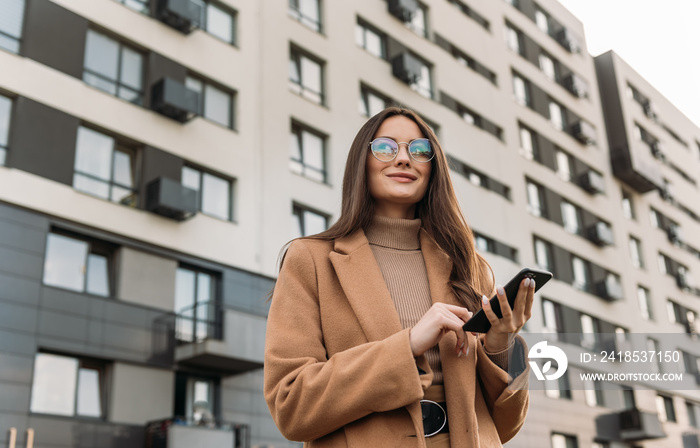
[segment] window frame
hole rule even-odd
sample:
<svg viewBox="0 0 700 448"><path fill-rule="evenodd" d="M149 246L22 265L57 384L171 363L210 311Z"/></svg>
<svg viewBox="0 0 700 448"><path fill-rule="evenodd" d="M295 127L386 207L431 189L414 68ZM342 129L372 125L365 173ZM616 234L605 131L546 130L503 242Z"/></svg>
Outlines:
<svg viewBox="0 0 700 448"><path fill-rule="evenodd" d="M4 144L0 140L0 166L6 166L7 160L7 156L9 151L11 136L12 126L12 122L14 107L14 102L13 98L0 94L0 104L6 100L7 100L8 109L7 112L7 122L5 128L7 131L6 140ZM0 130L4 125L6 124L0 124Z"/></svg>
<svg viewBox="0 0 700 448"><path fill-rule="evenodd" d="M193 316L190 317L192 325L191 332L191 339L185 339L177 338L178 341L185 343L192 343L201 342L207 340L222 340L223 336L221 309L222 299L221 274L219 273L190 264L180 263L176 269L176 273L175 296L177 296L177 273L181 271L186 271L194 274L194 302L188 307L194 310ZM199 301L200 288L199 287L200 275L208 276L210 280L209 301ZM211 306L207 310L205 319L207 324L211 323L212 327L207 326L203 337L199 340L199 324L202 319L199 315L199 306L207 304ZM177 317L185 317L180 313L188 308L182 308L173 310ZM180 334L178 329L176 336ZM210 316L213 311L214 316Z"/></svg>
<svg viewBox="0 0 700 448"><path fill-rule="evenodd" d="M325 67L326 63L321 59L293 44L290 48L290 64L293 64L299 77L298 82L291 78L291 72L289 75L290 90L302 97L314 103L325 107L326 105ZM302 68L302 59L306 59L318 65L320 76L319 83L321 91L317 92L304 84L304 76ZM314 96L310 98L307 92ZM318 95L318 101L315 99Z"/></svg>
<svg viewBox="0 0 700 448"><path fill-rule="evenodd" d="M301 237L312 235L313 234L307 234L305 230L305 226L304 213L311 213L316 215L325 219L326 225L325 223L326 230L329 228L330 215L309 207L293 201L292 206L292 218L298 221L298 228L301 232ZM296 234L292 238L297 238Z"/></svg>
<svg viewBox="0 0 700 448"><path fill-rule="evenodd" d="M132 10L136 12L141 13L147 16L150 16L150 0L115 0L119 3L122 4ZM142 9L138 9L130 5L136 3L142 5Z"/></svg>
<svg viewBox="0 0 700 448"><path fill-rule="evenodd" d="M374 115L370 109L369 96L371 95L377 98L383 100L385 109L393 104L395 102L385 95L380 93L374 89L364 84L360 84L360 104L362 108L361 114L366 117L369 118Z"/></svg>
<svg viewBox="0 0 700 448"><path fill-rule="evenodd" d="M356 44L366 52L383 60L387 60L387 35L365 20L358 17L356 23ZM379 39L380 45L380 54L376 54L367 47L367 33L374 34ZM357 35L358 32L361 32L362 44L357 41L360 36Z"/></svg>
<svg viewBox="0 0 700 448"><path fill-rule="evenodd" d="M290 137L296 138L301 160L293 159L290 154L290 165L293 163L299 164L301 168L300 173L290 168L291 171L308 179L326 184L328 184L328 162L327 158L328 152L328 143L327 145L328 136L317 131L295 120L292 120L290 130ZM323 167L321 171L305 163L303 137L303 133L308 133L320 139L321 141L321 156ZM306 174L307 170L322 174L322 180L315 179Z"/></svg>
<svg viewBox="0 0 700 448"><path fill-rule="evenodd" d="M301 5L300 1L306 1L304 0L288 0L288 15L306 27L320 34L324 34L323 23L323 6L321 0L305 0L308 1L315 1L317 6L318 14L317 21L315 18L304 15L301 11Z"/></svg>
<svg viewBox="0 0 700 448"><path fill-rule="evenodd" d="M114 97L121 99L135 105L141 106L145 106L146 89L146 76L147 56L137 48L118 37L93 28L88 28L86 35L82 72L82 81L86 84ZM87 68L87 61L88 53L87 49L88 41L88 36L91 32L106 38L114 42L118 45L118 55L116 72L118 76L116 80L109 79L104 75L91 70ZM124 47L141 56L141 71L140 75L141 85L141 90L137 91L131 86L122 83L121 79L122 75L122 69L123 51ZM85 80L86 73L91 76L96 77L115 86L115 93L112 93L100 87ZM138 94L138 99L131 101L124 98L118 94L121 87Z"/></svg>
<svg viewBox="0 0 700 448"><path fill-rule="evenodd" d="M188 73L186 76L185 83L187 84L189 80L199 83L201 86L201 91L198 91L188 86L187 88L198 93L199 101L198 106L199 112L198 116L208 121L235 131L236 129L236 114L235 116L237 92L230 88L209 80L201 76L194 73ZM224 94L229 98L229 124L225 124L210 117L205 114L207 102L207 87L218 90Z"/></svg>
<svg viewBox="0 0 700 448"><path fill-rule="evenodd" d="M641 285L637 285L637 300L641 315L644 320L653 321L654 319L654 314L652 310L650 293L649 289Z"/></svg>
<svg viewBox="0 0 700 448"><path fill-rule="evenodd" d="M642 250L641 241L637 238L629 234L629 245L630 255L632 262L633 267L640 269L644 269L645 265Z"/></svg>
<svg viewBox="0 0 700 448"><path fill-rule="evenodd" d="M14 41L16 44L16 49L4 46L0 46L0 50L7 51L14 54L20 54L22 47L24 28L24 23L26 20L26 14L27 4L26 0L22 0L21 11L19 19L19 36L15 36L11 35L3 30L0 30L0 43L3 40Z"/></svg>
<svg viewBox="0 0 700 448"><path fill-rule="evenodd" d="M239 12L229 6L215 1L207 0L193 0L202 4L202 13L198 22L197 23L197 27L206 33L229 45L237 46L237 35L238 25L237 23L238 13ZM211 6L231 17L231 40L229 41L214 33L208 29L209 21L209 6Z"/></svg>
<svg viewBox="0 0 700 448"><path fill-rule="evenodd" d="M109 407L108 398L110 375L110 363L100 360L78 356L72 356L50 351L41 351L34 354L34 359L30 395L30 415L39 415L58 416L73 419L83 419L97 421L102 421L106 420ZM72 360L76 362L75 378L75 389L73 395L73 413L69 415L62 413L54 413L40 410L38 411L33 410L35 395L35 388L38 370L36 365L38 357L43 356L59 357ZM100 401L99 406L100 416L95 416L78 414L78 402L80 391L80 376L81 370L92 370L98 372L98 396ZM53 374L56 372L48 372Z"/></svg>
<svg viewBox="0 0 700 448"><path fill-rule="evenodd" d="M203 214L213 218L235 223L235 213L234 209L235 203L234 199L235 191L235 187L236 179L205 169L193 164L185 163L182 167L182 171L189 169L199 172L199 189L197 190L198 211ZM223 218L220 216L214 215L203 210L203 197L204 191L203 187L205 174L227 182L228 184L228 218ZM182 185L187 186L181 181Z"/></svg>

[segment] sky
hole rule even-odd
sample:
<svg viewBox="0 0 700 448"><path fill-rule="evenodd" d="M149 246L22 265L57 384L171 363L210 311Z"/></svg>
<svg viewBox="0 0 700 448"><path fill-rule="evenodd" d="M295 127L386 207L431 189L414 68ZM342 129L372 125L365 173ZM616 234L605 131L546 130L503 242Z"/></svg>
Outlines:
<svg viewBox="0 0 700 448"><path fill-rule="evenodd" d="M589 53L595 56L612 49L673 104L700 128L700 27L698 23L700 16L700 0L558 0L583 23Z"/></svg>

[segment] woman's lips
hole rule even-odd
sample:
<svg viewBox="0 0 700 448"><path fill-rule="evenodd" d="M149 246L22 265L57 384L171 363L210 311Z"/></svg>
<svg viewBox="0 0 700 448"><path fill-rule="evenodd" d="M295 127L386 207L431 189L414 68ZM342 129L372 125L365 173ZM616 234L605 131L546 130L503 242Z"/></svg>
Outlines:
<svg viewBox="0 0 700 448"><path fill-rule="evenodd" d="M389 174L386 176L398 182L407 183L415 181L417 179L414 175L407 173L392 173L394 174Z"/></svg>

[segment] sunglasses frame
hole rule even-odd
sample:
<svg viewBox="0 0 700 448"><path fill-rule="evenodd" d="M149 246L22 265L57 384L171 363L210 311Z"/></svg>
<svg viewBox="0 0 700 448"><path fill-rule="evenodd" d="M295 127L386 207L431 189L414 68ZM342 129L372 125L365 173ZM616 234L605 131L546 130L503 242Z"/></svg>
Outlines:
<svg viewBox="0 0 700 448"><path fill-rule="evenodd" d="M427 163L431 161L435 156L435 152L432 148L432 144L428 138L419 138L412 140L409 142L397 142L393 139L388 137L379 137L369 142L369 146L372 154L378 161L383 162L390 162L394 160L398 155L402 144L407 145L407 151L411 158L418 163ZM372 148L372 144L379 139L383 139L392 141L397 144L397 150L392 158L388 160L383 160L378 157L375 153L374 149ZM423 161L416 159L414 155L410 150L412 143L423 140L427 141L428 144L432 152L430 159Z"/></svg>

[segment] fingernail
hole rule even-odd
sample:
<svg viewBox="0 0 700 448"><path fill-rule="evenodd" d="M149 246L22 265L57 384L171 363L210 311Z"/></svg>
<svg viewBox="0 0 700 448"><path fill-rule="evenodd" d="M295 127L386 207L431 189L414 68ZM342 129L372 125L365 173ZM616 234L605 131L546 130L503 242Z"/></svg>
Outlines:
<svg viewBox="0 0 700 448"><path fill-rule="evenodd" d="M488 300L486 296L484 295L482 295L482 305L484 305L484 306L488 304Z"/></svg>
<svg viewBox="0 0 700 448"><path fill-rule="evenodd" d="M497 293L499 296L503 296L505 293L504 289L500 284L497 288Z"/></svg>
<svg viewBox="0 0 700 448"><path fill-rule="evenodd" d="M534 279L530 279L530 288L533 289L534 289L536 284L534 280Z"/></svg>
<svg viewBox="0 0 700 448"><path fill-rule="evenodd" d="M460 350L457 356L458 358L462 356L462 351Z"/></svg>
<svg viewBox="0 0 700 448"><path fill-rule="evenodd" d="M530 279L528 278L526 279L525 279L524 283L524 287L529 287L530 283Z"/></svg>

